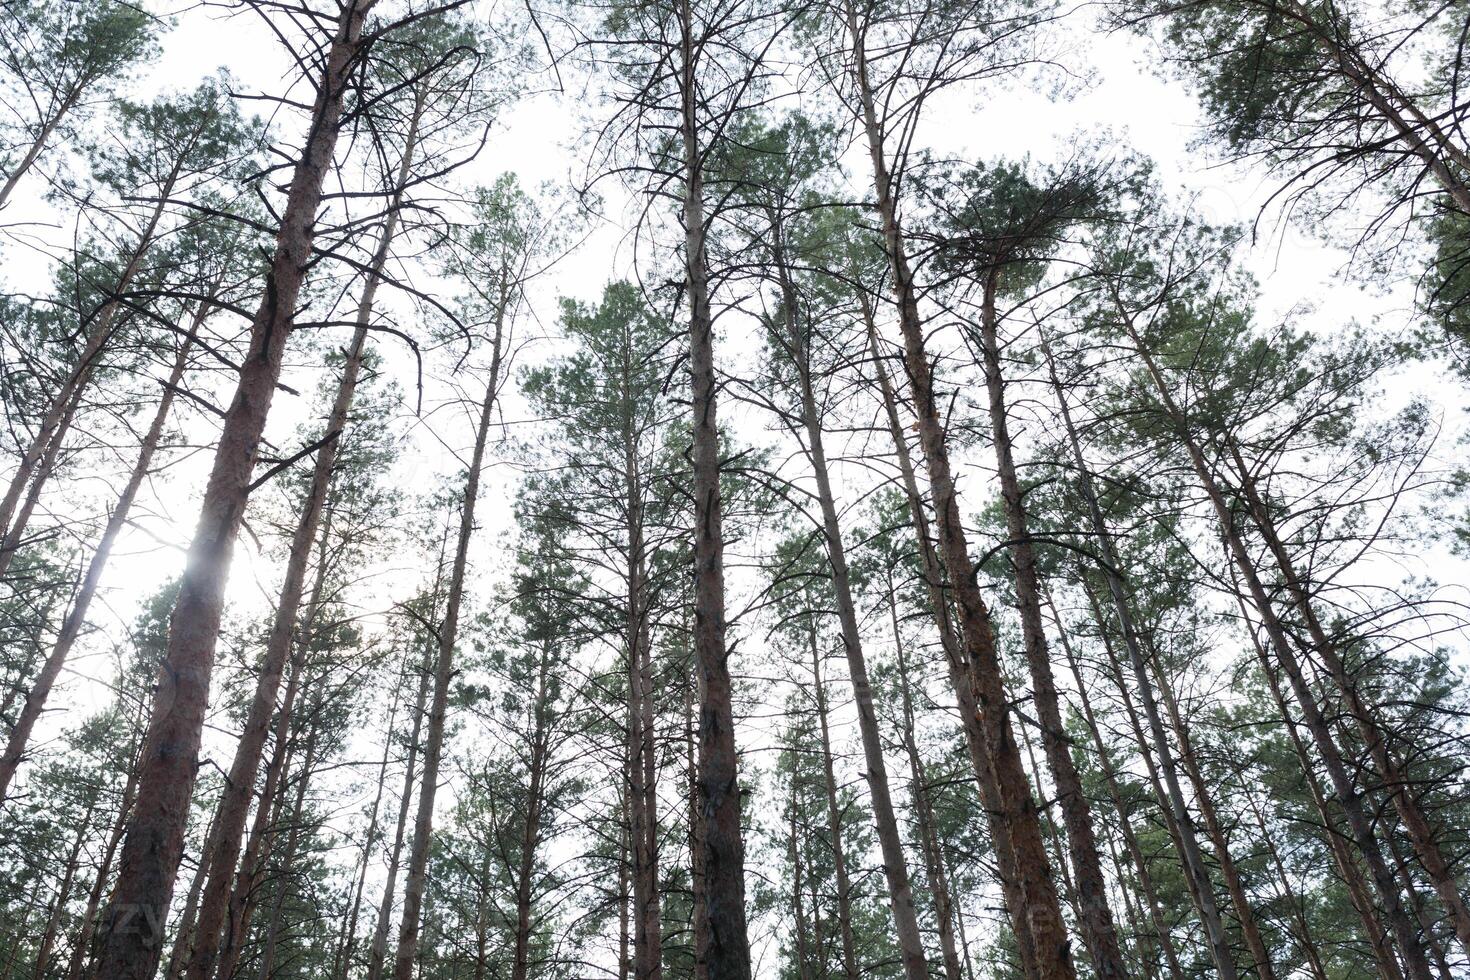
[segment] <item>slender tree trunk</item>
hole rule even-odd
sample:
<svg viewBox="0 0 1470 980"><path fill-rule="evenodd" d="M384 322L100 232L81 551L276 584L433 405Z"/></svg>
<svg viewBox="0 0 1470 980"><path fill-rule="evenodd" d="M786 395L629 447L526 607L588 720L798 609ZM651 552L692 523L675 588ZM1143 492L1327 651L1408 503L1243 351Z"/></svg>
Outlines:
<svg viewBox="0 0 1470 980"><path fill-rule="evenodd" d="M791 900L791 909L794 922L796 970L798 980L813 980L810 973L810 958L803 890L803 869L798 839L797 802L797 777L794 769L791 776L788 822L788 859L791 863L793 876Z"/></svg>
<svg viewBox="0 0 1470 980"><path fill-rule="evenodd" d="M538 676L530 759L528 760L529 782L520 857L516 874L516 926L511 980L527 980L530 969L530 944L534 895L533 888L536 856L541 837L540 823L544 805L545 784L550 746L548 691L551 651L543 649Z"/></svg>
<svg viewBox="0 0 1470 980"><path fill-rule="evenodd" d="M1240 874L1230 849L1229 842L1215 807L1213 798L1194 749L1193 742L1170 681L1155 656L1153 661L1155 677L1174 731L1180 759L1193 788L1196 802L1204 819L1207 833L1213 844L1217 862L1231 898L1241 930L1260 980L1275 980L1275 973Z"/></svg>
<svg viewBox="0 0 1470 980"><path fill-rule="evenodd" d="M1062 811L1076 892L1079 924L1096 973L1103 980L1125 980L1127 974L1108 897L1089 804L1071 753L1071 744L1063 722L1041 612L1041 588L1021 485L1016 468L1008 420L998 334L996 303L998 268L988 273L983 289L981 328L991 428L1008 534L1025 655L1030 671L1033 701L1042 733L1042 744Z"/></svg>
<svg viewBox="0 0 1470 980"><path fill-rule="evenodd" d="M74 84L66 93L53 112L46 118L36 136L29 145L25 154L7 176L0 190L0 208L6 207L15 188L23 177L32 168L59 125L76 106L81 96L81 89Z"/></svg>
<svg viewBox="0 0 1470 980"><path fill-rule="evenodd" d="M744 860L731 682L726 641L720 451L713 349L713 318L710 305L702 149L699 144L697 60L701 49L694 36L693 0L678 0L680 59L677 69L681 108L680 132L683 174L684 256L689 313L692 420L692 492L694 500L694 653L700 678L700 750L698 779L702 817L702 865L709 945L702 963L711 980L750 980L751 966L745 904Z"/></svg>
<svg viewBox="0 0 1470 980"><path fill-rule="evenodd" d="M1388 932L1380 920L1368 886L1346 841L1330 811L1326 795L1319 782L1307 749L1290 714L1287 701L1278 679L1248 617L1243 597L1236 595L1242 618L1299 762L1300 768L1340 875L1348 891L1350 900L1359 916L1363 934L1373 954L1378 974L1382 980L1403 980L1403 976L1388 939Z"/></svg>
<svg viewBox="0 0 1470 980"><path fill-rule="evenodd" d="M1251 788L1246 786L1243 793L1255 819L1262 844L1270 858L1276 881L1281 890L1281 896L1290 910L1291 919L1296 928L1298 942L1308 962L1314 980L1329 980L1326 969L1320 957L1318 949L1319 944L1313 935L1306 916L1306 903L1293 887L1283 860L1267 822L1265 813Z"/></svg>
<svg viewBox="0 0 1470 980"><path fill-rule="evenodd" d="M709 980L708 967L709 932L708 907L704 899L705 885L704 860L704 821L700 795L698 760L699 744L695 724L696 706L704 702L699 690L703 682L696 663L691 665L685 703L685 731L688 810L691 894L691 918L690 927L693 946L695 980Z"/></svg>
<svg viewBox="0 0 1470 980"><path fill-rule="evenodd" d="M218 830L217 809L212 816L203 840L200 860L191 879L184 906L175 931L175 936L164 970L165 980L178 980L186 964L196 934L198 907L208 869L204 859L211 851Z"/></svg>
<svg viewBox="0 0 1470 980"><path fill-rule="evenodd" d="M0 758L0 807L4 802L8 788L23 758L30 736L69 654L85 623L90 604L98 588L113 546L126 523L133 502L150 469L196 336L209 312L209 307L202 301L196 309L188 330L179 345L171 371L127 482L118 497L91 558L81 585L49 655L25 697L25 702L10 733L4 754Z"/></svg>
<svg viewBox="0 0 1470 980"><path fill-rule="evenodd" d="M961 968L955 941L952 904L922 762L916 739L916 719L909 679L909 667L899 622L894 583L890 571L887 584L887 601L899 669L897 676L902 709L900 737L909 761L911 793L939 935L946 980L961 980Z"/></svg>
<svg viewBox="0 0 1470 980"><path fill-rule="evenodd" d="M822 426L812 378L809 342L798 319L797 289L785 271L785 256L778 222L773 230L787 316L788 341L797 372L802 421L806 436L806 451L816 485L829 568L849 675L853 687L871 802L897 941L908 980L927 980L928 968L914 905L909 872L892 799L871 687L851 585L838 514L827 465Z"/></svg>
<svg viewBox="0 0 1470 980"><path fill-rule="evenodd" d="M893 390L880 352L873 313L866 294L859 294L876 379L879 386L913 525L925 583L958 706L963 732L993 844L998 875L1005 903L1026 977L1034 978L1038 975L1022 883L1000 788L987 741L988 735L977 692L982 689L983 680L978 676L979 662L968 655L968 644L963 645L950 611L950 598L945 594L943 569L937 554Z"/></svg>
<svg viewBox="0 0 1470 980"><path fill-rule="evenodd" d="M1152 873L1133 826L1122 792L1117 771L1108 754L1079 664L1071 648L1070 640L1054 604L1048 599L1054 619L1058 621L1057 631L1077 687L1083 718L1089 730L1109 792L1110 797L1118 814L1121 833L1149 909L1149 916L1159 947L1173 980L1183 980L1183 971L1167 924L1164 919Z"/></svg>
<svg viewBox="0 0 1470 980"><path fill-rule="evenodd" d="M962 634L972 666L976 700L986 728L985 742L1002 798L1002 821L1009 830L1032 952L1031 980L1073 980L1075 974L1068 935L1046 854L1037 810L1010 724L1009 707L995 646L990 615L975 578L950 466L946 437L938 408L913 277L910 270L873 93L868 78L867 56L853 3L845 4L857 87L873 170L876 201L905 347L905 361L936 510L940 549L957 603Z"/></svg>
<svg viewBox="0 0 1470 980"><path fill-rule="evenodd" d="M292 657L287 685L276 720L275 739L250 834L238 869L234 869L233 882L221 935L212 936L219 948L213 975L216 980L232 980L249 932L249 922L254 913L257 893L265 874L267 857L273 844L274 824L284 803L292 745L298 725L295 705L305 678L307 644L304 637ZM196 944L205 938L196 924ZM317 589L325 571L319 565Z"/></svg>
<svg viewBox="0 0 1470 980"><path fill-rule="evenodd" d="M285 900L291 891L299 842L305 818L305 802L307 790L314 771L319 730L314 720L308 736L293 803L285 848L280 860L274 898L266 928L258 975L261 980L268 980L272 976L282 923Z"/></svg>
<svg viewBox="0 0 1470 980"><path fill-rule="evenodd" d="M445 617L438 631L438 656L423 756L424 762L414 832L405 879L405 897L394 967L394 980L412 980L418 943L423 897L426 887L435 800L443 750L450 684L455 671L454 658L469 550L475 524L475 514L487 442L499 391L505 323L511 298L503 279L495 324L488 380L476 429L476 437L465 483L456 550L446 599Z"/></svg>
<svg viewBox="0 0 1470 980"><path fill-rule="evenodd" d="M852 924L852 887L847 867L842 820L832 754L826 701L820 655L815 628L809 622L808 631L812 660L814 697L819 726L822 765L827 806L829 845L831 849L837 888L837 910L843 969L846 980L858 980L859 975Z"/></svg>
<svg viewBox="0 0 1470 980"><path fill-rule="evenodd" d="M345 921L342 941L334 964L333 977L337 980L346 980L351 972L356 943L356 933L372 850L378 834L379 817L386 784L388 764L392 751L394 724L400 703L401 688L396 687L387 722L387 731L378 770L375 794L370 808L368 826L363 838L360 862L349 911Z"/></svg>
<svg viewBox="0 0 1470 980"><path fill-rule="evenodd" d="M165 916L172 898L194 782L232 548L243 516L261 437L275 389L300 290L311 255L316 214L336 143L344 97L360 58L363 22L374 0L353 0L345 4L326 54L323 77L317 89L310 134L292 178L263 299L252 326L250 348L242 364L238 388L226 416L171 624L167 654L140 765L138 801L123 848L118 886L105 921L100 973L111 980L148 980L155 974L162 949Z"/></svg>
<svg viewBox="0 0 1470 980"><path fill-rule="evenodd" d="M631 389L629 352L625 337L621 383L622 435L624 452L625 518L628 530L626 620L625 644L628 662L628 772L635 916L634 971L635 980L659 980L662 974L661 915L658 885L656 772L651 655L643 518L643 492L632 413L633 400L637 395Z"/></svg>
<svg viewBox="0 0 1470 980"><path fill-rule="evenodd" d="M420 678L409 739L404 779L400 796L399 808L384 886L377 913L366 975L367 980L381 980L386 958L387 944L397 880L413 793L422 726L428 695L430 674L425 663L420 670Z"/></svg>
<svg viewBox="0 0 1470 980"><path fill-rule="evenodd" d="M1153 359L1139 339L1130 320L1126 327L1199 479L1210 500L1231 558L1246 584L1279 662L1293 689L1305 723L1326 768L1336 796L1346 816L1354 840L1367 863L1413 980L1426 980L1430 975L1428 962L1393 875L1385 861L1358 790L1310 686L1235 523L1234 515L1200 448Z"/></svg>
<svg viewBox="0 0 1470 980"><path fill-rule="evenodd" d="M64 866L62 877L35 955L31 980L44 980L66 908L71 896L72 887L77 873L80 854L89 832L97 806L95 799L88 807L78 828Z"/></svg>
<svg viewBox="0 0 1470 980"><path fill-rule="evenodd" d="M94 879L65 975L66 980L81 980L92 952L92 943L98 916L116 852L122 838L135 796L137 767L135 762L130 766L115 818L107 839Z"/></svg>

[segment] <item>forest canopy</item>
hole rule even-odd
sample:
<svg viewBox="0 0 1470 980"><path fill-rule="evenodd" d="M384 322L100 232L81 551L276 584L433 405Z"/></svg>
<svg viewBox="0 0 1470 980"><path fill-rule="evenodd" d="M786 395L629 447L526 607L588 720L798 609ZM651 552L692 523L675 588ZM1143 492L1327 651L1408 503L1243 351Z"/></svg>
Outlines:
<svg viewBox="0 0 1470 980"><path fill-rule="evenodd" d="M1296 980L1450 980L1470 974L1470 345L1470 6L1409 0L319 0L5 0L0 23L0 980Z"/></svg>

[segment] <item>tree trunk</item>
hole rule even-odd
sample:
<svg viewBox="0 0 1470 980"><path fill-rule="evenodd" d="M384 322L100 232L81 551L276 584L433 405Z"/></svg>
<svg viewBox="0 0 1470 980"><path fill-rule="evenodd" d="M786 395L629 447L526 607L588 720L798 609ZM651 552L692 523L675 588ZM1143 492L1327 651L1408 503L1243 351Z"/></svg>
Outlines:
<svg viewBox="0 0 1470 980"><path fill-rule="evenodd" d="M14 169L9 173L0 189L0 208L5 207L19 182L33 166L59 125L77 104L81 95L81 90L75 83L68 91L56 108L45 120L41 128Z"/></svg>
<svg viewBox="0 0 1470 980"><path fill-rule="evenodd" d="M252 790L285 665L296 629L310 552L315 541L335 470L335 462L347 427L360 374L375 297L394 239L402 194L410 176L422 103L416 99L391 201L359 298L355 326L321 443L316 451L312 479L292 538L282 587L254 692L218 811L220 832L209 861L210 869L200 913L200 938L185 974L187 980L208 980L216 951L212 938L218 934L227 908L229 885L239 853Z"/></svg>
<svg viewBox="0 0 1470 980"><path fill-rule="evenodd" d="M838 922L840 933L842 963L846 980L858 980L860 973L856 959L854 938L852 928L852 887L847 868L842 820L831 747L827 705L824 690L820 656L815 628L809 624L808 629L813 672L813 690L819 726L821 753L828 818L829 844L832 851L837 887Z"/></svg>
<svg viewBox="0 0 1470 980"><path fill-rule="evenodd" d="M1470 914L1455 876L1441 850L1435 834L1418 801L1413 781L1389 748L1388 741L1372 707L1363 699L1338 650L1316 613L1308 585L1302 579L1276 527L1275 522L1235 441L1231 438L1229 445L1249 511L1272 555L1294 605L1306 625L1316 651L1341 694L1377 772L1412 843L1421 864L1448 914L1462 949L1470 956Z"/></svg>
<svg viewBox="0 0 1470 980"><path fill-rule="evenodd" d="M1001 818L1010 835L1032 954L1031 980L1074 980L1075 974L1066 927L1047 858L1037 811L1009 720L1009 701L1005 693L989 612L975 578L950 467L946 437L938 409L912 274L909 266L873 94L868 78L867 58L853 3L846 4L857 86L873 171L875 194L905 348L905 363L933 495L942 555L957 602L961 631L971 663L977 705L986 728L985 742L1001 795Z"/></svg>
<svg viewBox="0 0 1470 980"><path fill-rule="evenodd" d="M987 741L988 736L977 693L981 688L977 660L967 656L968 646L963 646L950 613L950 599L945 593L943 571L934 543L893 390L880 352L873 314L866 294L859 293L875 375L882 395L888 426L904 487L929 600L946 659L950 682L957 700L963 732L993 844L999 881L1025 975L1031 979L1038 976L1022 884L1001 794Z"/></svg>
<svg viewBox="0 0 1470 980"><path fill-rule="evenodd" d="M1016 468L1008 421L999 345L996 303L998 269L990 270L983 287L981 330L991 427L1007 527L1025 655L1030 671L1033 701L1041 730L1043 747L1062 812L1076 892L1079 924L1097 976L1103 980L1126 980L1127 975L1108 898L1089 805L1071 754L1071 743L1064 726L1041 613L1041 588L1022 490Z"/></svg>
<svg viewBox="0 0 1470 980"><path fill-rule="evenodd" d="M369 960L366 975L367 980L380 980L386 959L387 940L391 919L392 908L410 808L423 719L427 702L430 675L425 662L420 669L420 678L411 727L404 779L401 793L393 843L390 852L387 872L369 951Z"/></svg>
<svg viewBox="0 0 1470 980"><path fill-rule="evenodd" d="M81 920L81 924L65 974L66 980L81 980L86 970L88 960L92 952L92 942L98 915L115 855L122 838L135 795L137 766L135 759L125 783L118 810L104 848Z"/></svg>
<svg viewBox="0 0 1470 980"><path fill-rule="evenodd" d="M887 598L898 666L897 676L902 708L902 727L900 735L909 762L912 803L918 826L940 941L946 980L961 980L961 968L955 941L952 903L945 873L922 761L916 739L916 720L909 680L909 666L900 627L895 592L890 569L887 585Z"/></svg>
<svg viewBox="0 0 1470 980"><path fill-rule="evenodd" d="M638 980L659 980L662 974L661 915L658 885L656 764L649 613L646 580L642 485L631 406L637 393L631 390L629 348L624 343L620 394L624 456L625 518L628 532L625 643L628 665L628 776L635 924L633 976Z"/></svg>
<svg viewBox="0 0 1470 980"><path fill-rule="evenodd" d="M790 778L790 794L788 824L788 858L792 866L793 875L791 901L791 910L794 922L796 970L797 980L812 980L809 963L810 958L803 890L803 872L797 826L797 778L794 768Z"/></svg>
<svg viewBox="0 0 1470 980"><path fill-rule="evenodd" d="M266 928L259 972L259 980L269 980L273 973L276 949L278 945L285 899L291 890L296 855L304 822L306 792L313 774L319 731L314 721L307 740L294 798L285 848L280 860L274 899ZM229 980L227 975L220 980Z"/></svg>
<svg viewBox="0 0 1470 980"><path fill-rule="evenodd" d="M1154 672L1166 709L1175 732L1181 762L1194 790L1196 802L1204 818L1207 832L1213 844L1217 862L1234 906L1237 918L1260 980L1275 980L1275 973L1240 874L1230 849L1229 842L1215 808L1213 799L1196 755L1185 719L1182 715L1170 681L1154 657Z"/></svg>
<svg viewBox="0 0 1470 980"><path fill-rule="evenodd" d="M456 550L446 600L445 617L438 631L438 654L423 757L424 764L414 831L405 880L405 897L394 966L394 980L412 980L419 934L423 896L426 887L435 800L443 749L450 684L454 673L454 656L470 545L475 525L475 513L486 447L499 390L504 330L510 299L509 288L502 280L486 391L481 404L474 445L463 494Z"/></svg>
<svg viewBox="0 0 1470 980"><path fill-rule="evenodd" d="M527 980L529 973L529 952L534 894L533 890L536 852L541 839L540 822L544 804L545 783L551 737L547 702L551 652L543 648L539 670L530 757L528 761L529 779L525 819L516 884L516 926L511 980Z"/></svg>
<svg viewBox="0 0 1470 980"><path fill-rule="evenodd" d="M687 782L691 894L691 917L690 928L693 946L695 980L709 980L708 969L709 930L708 907L704 899L705 882L704 869L704 830L698 773L698 759L699 745L695 727L696 704L704 703L699 691L702 683L697 665L691 665L685 703L685 731Z"/></svg>
<svg viewBox="0 0 1470 980"><path fill-rule="evenodd" d="M32 980L44 980L52 953L74 882L81 850L86 840L97 805L95 799L89 806L78 828L66 860L61 880L36 953L32 973Z"/></svg>
<svg viewBox="0 0 1470 980"><path fill-rule="evenodd" d="M1122 567L1096 493L1091 472L1085 459L1062 385L1057 375L1052 351L1043 331L1042 346L1076 470L1078 487L1087 507L1093 536L1106 564L1103 570L1118 626L1126 650L1138 698L1142 702L1153 752L1158 758L1166 794L1159 794L1171 817L1174 839L1204 927L1214 963L1221 980L1234 980L1237 976L1235 964L1190 812L1178 778L1178 769L1153 689L1122 574ZM1147 744L1134 716L1140 748L1147 754ZM1106 638L1107 625L1098 611L1098 628ZM1117 677L1121 693L1128 698L1122 676Z"/></svg>
<svg viewBox="0 0 1470 980"><path fill-rule="evenodd" d="M368 826L363 838L361 858L349 911L344 924L343 936L332 974L335 980L346 980L351 972L356 943L356 933L372 850L378 834L379 817L386 784L388 764L391 755L395 720L400 703L401 688L396 687L387 722L387 730L378 771L375 794L371 805Z"/></svg>
<svg viewBox="0 0 1470 980"><path fill-rule="evenodd" d="M316 214L336 143L344 97L360 58L363 22L374 0L353 0L344 6L329 47L313 110L310 136L293 174L261 306L252 325L250 347L241 367L239 384L224 423L171 623L168 650L140 765L138 801L123 848L118 886L106 917L100 973L111 980L149 980L157 969L164 933L164 922L173 892L195 776L231 554L244 511L260 441L279 375L302 281L310 261Z"/></svg>
<svg viewBox="0 0 1470 980"><path fill-rule="evenodd" d="M1108 755L1079 664L1072 650L1069 638L1054 604L1052 610L1062 647L1077 686L1083 718L1089 730L1113 804L1118 814L1121 833L1149 909L1149 917L1172 980L1183 980L1183 973L1168 925L1164 919L1153 878L1123 797L1116 769Z"/></svg>
<svg viewBox="0 0 1470 980"><path fill-rule="evenodd" d="M108 299L100 309L75 366L54 396L36 432L17 466L0 507L0 579L4 578L11 562L23 543L25 530L46 482L52 474L67 434L97 365L111 338L119 304L118 298L128 289L155 241L156 233L177 176L176 170L161 189L159 197ZM17 515L16 509L23 493L27 499Z"/></svg>
<svg viewBox="0 0 1470 980"><path fill-rule="evenodd" d="M1287 701L1278 679L1246 613L1244 599L1237 595L1237 602L1259 663L1265 675L1301 768L1303 779L1307 786L1340 875L1348 890L1351 903L1359 914L1364 936L1372 951L1379 976L1384 980L1403 980L1403 976L1379 917L1367 884L1330 811L1326 795L1319 782L1305 745L1289 712Z"/></svg>
<svg viewBox="0 0 1470 980"><path fill-rule="evenodd" d="M871 688L838 515L827 466L821 418L815 398L808 341L797 318L796 286L786 273L784 249L778 223L773 231L790 336L788 342L798 377L802 422L806 437L806 452L816 484L826 551L846 661L853 689L876 833L879 841L896 938L908 980L927 980L928 968L914 905L909 872L893 804Z"/></svg>
<svg viewBox="0 0 1470 980"><path fill-rule="evenodd" d="M0 807L4 802L8 788L23 758L32 731L73 646L86 622L86 617L117 537L127 522L131 506L150 468L172 406L175 392L183 376L194 341L209 311L202 301L197 308L187 332L179 345L171 371L127 482L118 497L91 558L81 585L49 655L25 697L25 702L10 733L4 754L0 758Z"/></svg>
<svg viewBox="0 0 1470 980"><path fill-rule="evenodd" d="M683 250L689 311L692 430L692 490L694 501L694 653L700 678L700 751L698 777L703 830L702 841L703 896L706 907L708 948L702 965L711 980L750 980L751 966L745 904L744 859L732 697L726 634L719 430L717 419L717 389L713 359L713 319L710 306L702 150L698 142L696 61L700 49L694 36L692 0L678 0L680 62L677 67L681 110L680 130L683 174Z"/></svg>

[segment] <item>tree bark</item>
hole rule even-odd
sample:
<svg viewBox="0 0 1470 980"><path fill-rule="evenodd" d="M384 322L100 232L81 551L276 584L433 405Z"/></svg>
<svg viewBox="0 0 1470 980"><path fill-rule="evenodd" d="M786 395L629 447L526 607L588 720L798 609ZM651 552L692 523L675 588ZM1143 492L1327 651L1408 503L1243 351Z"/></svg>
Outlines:
<svg viewBox="0 0 1470 980"><path fill-rule="evenodd" d="M961 980L961 966L955 941L952 903L922 761L916 738L916 717L909 680L909 667L899 622L894 583L890 572L887 584L887 600L898 666L898 681L902 712L900 737L909 762L912 803L918 826L940 942L946 980Z"/></svg>
<svg viewBox="0 0 1470 980"><path fill-rule="evenodd" d="M998 878L1026 977L1037 977L1034 947L1010 828L1004 819L1005 809L987 741L988 735L976 692L981 689L977 661L969 657L950 614L950 598L945 594L944 575L936 549L897 406L897 400L880 353L873 314L866 294L858 293L874 368L913 525L927 592L945 656L950 682L956 697L963 732L995 853Z"/></svg>
<svg viewBox="0 0 1470 980"><path fill-rule="evenodd" d="M1183 980L1183 971L1157 896L1157 891L1147 860L1132 824L1130 814L1124 800L1116 768L1109 757L1080 667L1054 604L1051 613L1058 623L1057 628L1062 647L1077 686L1083 718L1089 730L1111 798L1118 815L1121 833L1149 909L1149 917L1172 980Z"/></svg>
<svg viewBox="0 0 1470 980"><path fill-rule="evenodd" d="M393 843L390 852L386 877L375 923L366 975L367 980L380 980L386 959L387 941L398 874L411 804L423 721L428 695L430 674L426 663L420 667L420 678L409 739L405 773L401 793Z"/></svg>
<svg viewBox="0 0 1470 980"><path fill-rule="evenodd" d="M344 5L328 50L313 110L310 136L294 170L262 302L252 325L250 347L241 367L239 384L226 416L171 623L168 649L141 762L137 805L123 847L118 885L105 921L100 973L112 980L149 980L157 969L187 821L231 555L245 507L261 437L274 393L301 286L311 255L317 209L336 144L344 98L360 55L364 20L375 0L353 0Z"/></svg>
<svg viewBox="0 0 1470 980"><path fill-rule="evenodd" d="M802 423L806 437L806 452L816 485L822 517L822 529L849 676L852 683L875 827L883 860L883 871L904 971L909 980L926 980L928 973L907 864L893 803L854 600L836 504L828 471L821 417L815 397L809 341L799 320L795 285L787 273L779 223L773 227L774 250L779 268L789 334L787 341L797 374Z"/></svg>
<svg viewBox="0 0 1470 980"><path fill-rule="evenodd" d="M961 631L971 663L977 704L986 728L986 744L1002 799L1002 820L1010 833L1021 890L1020 904L1027 921L1034 961L1030 980L1074 980L1075 974L1066 927L1045 850L1038 815L1009 719L1009 701L1005 693L989 612L975 578L950 467L946 437L938 409L913 278L908 261L872 89L868 81L867 57L852 2L846 8L858 92L873 170L876 201L905 347L905 362L934 500L942 555L957 602Z"/></svg>
<svg viewBox="0 0 1470 980"><path fill-rule="evenodd" d="M1317 653L1342 696L1378 774L1415 849L1415 853L1449 916L1462 949L1470 956L1470 914L1453 871L1440 849L1435 833L1418 801L1413 781L1389 747L1388 741L1373 709L1362 696L1339 651L1317 615L1307 583L1301 577L1237 444L1230 438L1229 451L1240 479L1240 486L1254 522L1267 545L1290 596L1307 629Z"/></svg>
<svg viewBox="0 0 1470 980"><path fill-rule="evenodd" d="M821 666L821 658L814 626L808 624L808 633L813 673L813 691L819 727L821 754L828 822L828 842L832 852L836 885L837 912L843 969L846 980L858 980L860 973L856 958L855 943L852 927L852 887L847 867L842 820L831 747L827 705Z"/></svg>
<svg viewBox="0 0 1470 980"><path fill-rule="evenodd" d="M740 815L741 805L726 632L720 454L716 383L713 359L713 320L710 303L702 156L697 119L697 62L701 49L694 36L692 0L678 0L679 46L678 82L681 105L680 133L683 175L683 244L689 317L692 430L692 492L694 500L694 653L700 679L700 748L698 780L702 818L702 868L708 944L702 964L710 980L748 980L752 976L745 904L744 853Z"/></svg>
<svg viewBox="0 0 1470 980"><path fill-rule="evenodd" d="M1127 974L1108 897L1089 804L1071 753L1071 743L1063 722L1041 611L1041 588L1025 504L1013 454L999 344L996 305L999 268L989 271L983 286L981 329L990 421L1008 535L1024 648L1032 683L1032 698L1040 725L1044 751L1061 808L1073 873L1079 924L1096 973L1103 980L1126 980Z"/></svg>
<svg viewBox="0 0 1470 980"><path fill-rule="evenodd" d="M186 980L208 980L217 951L214 937L218 936L226 913L230 883L239 854L251 796L284 669L296 630L310 555L315 543L334 475L337 454L346 431L363 360L376 291L389 254L397 219L397 204L411 164L413 132L417 123L416 114L410 130L410 141L399 170L393 206L388 212L359 301L356 322L322 440L316 452L312 478L293 534L281 590L254 691L218 809L219 832L212 852L208 856L209 870L199 915L198 939L185 972Z"/></svg>

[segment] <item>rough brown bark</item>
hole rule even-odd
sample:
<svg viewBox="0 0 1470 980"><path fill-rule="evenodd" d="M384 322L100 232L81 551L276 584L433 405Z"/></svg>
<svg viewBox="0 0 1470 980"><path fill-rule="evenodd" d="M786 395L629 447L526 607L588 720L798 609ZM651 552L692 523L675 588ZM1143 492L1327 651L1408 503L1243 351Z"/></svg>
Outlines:
<svg viewBox="0 0 1470 980"><path fill-rule="evenodd" d="M184 975L189 980L208 980L218 951L216 943L226 913L230 883L238 859L251 797L276 701L281 678L296 632L311 550L316 540L335 470L336 457L347 426L361 369L376 290L389 253L397 218L396 205L388 213L358 304L355 330L350 342L322 441L316 452L312 477L291 541L283 581L255 688L217 812L218 833L212 850L207 856L209 871L200 908L196 942ZM412 135L399 172L398 192L407 180L412 153Z"/></svg>
<svg viewBox="0 0 1470 980"><path fill-rule="evenodd" d="M276 386L301 287L311 255L317 209L336 144L344 97L359 56L364 20L374 0L352 0L344 5L328 49L313 109L310 135L294 170L261 305L252 324L250 346L241 366L239 383L225 420L171 623L169 642L140 766L138 800L122 852L119 881L104 923L100 974L110 980L150 980L157 968L187 821L231 555L243 515L259 444Z"/></svg>
<svg viewBox="0 0 1470 980"><path fill-rule="evenodd" d="M984 282L980 328L993 444L1006 521L1024 649L1032 684L1032 699L1041 728L1042 746L1060 803L1073 875L1079 924L1097 976L1106 980L1125 980L1128 974L1120 947L1092 822L1091 810L1071 753L1071 742L1064 727L1041 611L1041 587L1023 494L1017 473L1007 411L996 311L998 269L991 269Z"/></svg>
<svg viewBox="0 0 1470 980"><path fill-rule="evenodd" d="M69 654L85 623L90 604L96 593L116 539L126 524L132 504L150 469L197 334L209 312L208 305L200 303L180 344L154 415L140 445L140 450L126 484L119 494L88 564L87 570L50 653L25 697L25 702L11 730L4 753L0 758L0 807L4 802L8 788L23 758L30 736Z"/></svg>
<svg viewBox="0 0 1470 980"><path fill-rule="evenodd" d="M883 871L904 971L909 980L926 980L928 969L914 905L909 873L891 793L860 630L837 509L828 470L822 422L815 395L808 336L799 317L796 287L787 274L779 223L772 229L786 312L787 342L798 380L801 422L806 435L806 452L815 482L822 519L822 530L848 671L854 694L875 827L883 860Z"/></svg>
<svg viewBox="0 0 1470 980"><path fill-rule="evenodd" d="M679 43L678 84L681 106L680 135L683 176L683 255L689 311L694 575L694 655L700 679L700 748L698 774L702 830L702 869L707 945L700 967L711 980L750 980L751 966L745 904L744 860L738 766L726 632L720 454L716 383L713 358L713 320L710 303L703 176L703 148L699 145L697 63L701 49L694 35L692 0L678 0Z"/></svg>
<svg viewBox="0 0 1470 980"><path fill-rule="evenodd" d="M945 594L943 569L937 554L893 390L880 351L871 306L865 294L857 295L862 309L875 376L877 380L914 530L930 605L944 650L951 686L957 701L963 732L992 841L1004 901L1026 977L1036 977L1034 945L1026 916L1024 894L1000 791L987 742L987 731L978 702L977 662L969 657L950 612L950 598Z"/></svg>
<svg viewBox="0 0 1470 980"><path fill-rule="evenodd" d="M975 578L950 467L946 437L938 409L918 305L885 154L885 145L868 79L866 54L853 7L849 2L847 12L857 86L873 171L876 202L904 340L906 367L936 511L940 548L957 602L960 626L976 683L976 700L986 728L986 743L1002 798L1002 819L1009 828L1034 958L1032 980L1073 980L1075 974L1067 932L1045 850L1039 819L1009 720L1009 702L1005 692L988 609Z"/></svg>

